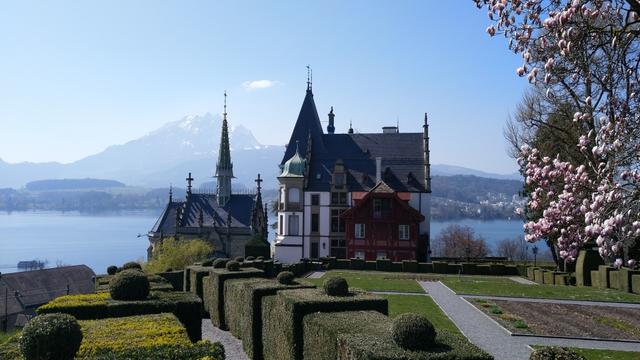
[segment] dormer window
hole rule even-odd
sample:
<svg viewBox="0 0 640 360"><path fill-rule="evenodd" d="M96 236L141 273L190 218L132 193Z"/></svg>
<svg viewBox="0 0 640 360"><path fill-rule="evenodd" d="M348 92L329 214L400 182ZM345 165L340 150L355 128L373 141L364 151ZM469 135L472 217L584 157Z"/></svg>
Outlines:
<svg viewBox="0 0 640 360"><path fill-rule="evenodd" d="M334 169L333 178L333 184L335 188L342 188L345 186L346 180L345 168L343 162L340 160L338 160L335 165Z"/></svg>
<svg viewBox="0 0 640 360"><path fill-rule="evenodd" d="M389 216L391 212L391 208L390 199L383 199L375 198L377 199L373 199L373 216L376 218L380 218Z"/></svg>

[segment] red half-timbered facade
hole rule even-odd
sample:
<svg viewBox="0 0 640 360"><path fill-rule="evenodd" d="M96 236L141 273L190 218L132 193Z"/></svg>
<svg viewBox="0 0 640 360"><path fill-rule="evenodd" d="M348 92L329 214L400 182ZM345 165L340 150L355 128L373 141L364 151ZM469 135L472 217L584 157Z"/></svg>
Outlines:
<svg viewBox="0 0 640 360"><path fill-rule="evenodd" d="M426 219L421 213L409 205L410 194L395 191L382 180L368 192L358 192L352 193L353 207L343 213L342 218L345 223L345 236L348 258L359 258L367 260L389 259L393 261L412 260L422 260L420 255L425 253L427 239L419 234L420 223Z"/></svg>

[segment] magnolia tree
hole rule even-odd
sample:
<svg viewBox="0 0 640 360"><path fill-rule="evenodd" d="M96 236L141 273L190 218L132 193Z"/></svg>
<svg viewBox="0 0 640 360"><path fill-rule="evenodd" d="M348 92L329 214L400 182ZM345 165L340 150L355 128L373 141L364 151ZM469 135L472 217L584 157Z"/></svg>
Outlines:
<svg viewBox="0 0 640 360"><path fill-rule="evenodd" d="M576 146L583 158L577 165L559 157L543 156L538 149L524 145L518 156L528 186L532 189L527 206L529 210L539 212L541 216L525 224L526 240L532 242L547 238L557 239L558 254L566 261L573 261L585 243L596 243L603 258L614 259L617 266L621 266L625 260L628 266L635 267L640 248L640 116L638 109L640 98L640 0L598 1L593 0L474 0L478 8L487 10L491 25L485 30L490 36L503 35L508 41L510 50L523 57L523 64L516 69L516 74L538 87L545 87L545 97L570 105L575 111L573 119L582 131Z"/></svg>

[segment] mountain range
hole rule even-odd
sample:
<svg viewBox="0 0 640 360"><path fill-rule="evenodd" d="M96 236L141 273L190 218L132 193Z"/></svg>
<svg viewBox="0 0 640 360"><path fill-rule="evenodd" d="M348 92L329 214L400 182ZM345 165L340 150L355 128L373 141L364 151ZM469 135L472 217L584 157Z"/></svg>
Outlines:
<svg viewBox="0 0 640 360"><path fill-rule="evenodd" d="M163 187L173 184L184 187L185 179L190 171L195 179L195 186L202 184L209 184L214 174L220 139L221 116L208 113L201 116L189 115L177 121L168 123L144 136L120 145L111 146L101 152L67 164L54 162L40 163L25 162L12 164L0 160L0 188L21 188L31 181L50 179L95 178L116 180L131 186L138 186L154 188ZM230 136L232 159L234 166L234 174L239 185L250 188L254 186L253 180L259 172L266 188L275 188L279 170L277 166L283 156L284 146L263 145L258 142L249 129L239 125L230 129ZM522 179L518 174L502 175L451 165L432 165L432 176L469 175L498 179Z"/></svg>

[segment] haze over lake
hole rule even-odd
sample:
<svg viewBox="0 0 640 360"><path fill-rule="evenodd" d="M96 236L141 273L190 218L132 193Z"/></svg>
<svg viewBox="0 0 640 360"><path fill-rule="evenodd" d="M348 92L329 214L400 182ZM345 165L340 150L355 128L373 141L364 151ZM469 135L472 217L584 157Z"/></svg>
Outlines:
<svg viewBox="0 0 640 360"><path fill-rule="evenodd" d="M152 227L160 213L159 211L128 211L104 214L83 214L72 212L24 212L0 213L0 273L16 272L17 262L36 259L48 261L47 267L55 267L57 263L68 265L85 264L92 268L96 273L104 273L107 266L114 264L118 265L131 260L146 260L146 252L149 244L145 233ZM523 234L521 221L500 220L486 221L464 219L447 221L432 221L431 226L432 237L437 236L443 228L451 224L467 225L473 228L477 234L483 236L492 247L497 241L507 238L512 238ZM270 230L270 237L275 236Z"/></svg>

